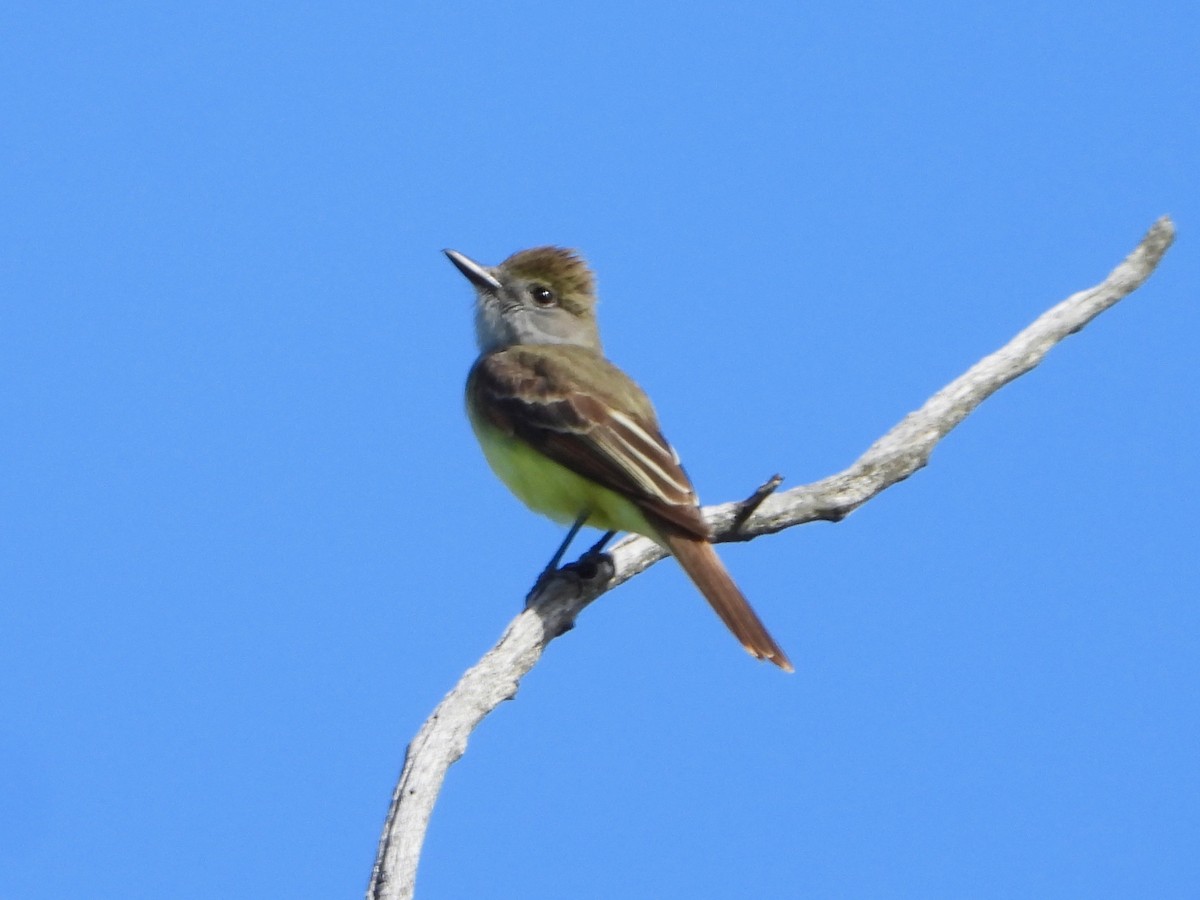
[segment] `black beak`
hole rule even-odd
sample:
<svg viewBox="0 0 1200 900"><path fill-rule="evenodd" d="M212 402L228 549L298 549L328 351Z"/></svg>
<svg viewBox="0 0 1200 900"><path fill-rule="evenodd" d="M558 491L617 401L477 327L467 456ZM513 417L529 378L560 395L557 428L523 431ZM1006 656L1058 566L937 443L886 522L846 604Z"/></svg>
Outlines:
<svg viewBox="0 0 1200 900"><path fill-rule="evenodd" d="M481 265L458 251L447 249L443 251L453 264L479 289L491 292L497 291L501 286L499 281L488 267Z"/></svg>

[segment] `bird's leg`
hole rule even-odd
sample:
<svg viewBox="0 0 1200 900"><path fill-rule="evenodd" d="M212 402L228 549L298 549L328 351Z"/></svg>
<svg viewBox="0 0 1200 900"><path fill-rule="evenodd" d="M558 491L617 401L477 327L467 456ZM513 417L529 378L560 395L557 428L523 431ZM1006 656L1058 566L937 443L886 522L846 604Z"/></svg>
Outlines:
<svg viewBox="0 0 1200 900"><path fill-rule="evenodd" d="M616 535L617 531L608 531L580 557L578 561L569 567L574 570L585 580L590 580L596 577L602 559L604 546Z"/></svg>
<svg viewBox="0 0 1200 900"><path fill-rule="evenodd" d="M553 556L540 577L545 577L557 570L558 566L570 545L590 515L590 511L586 510L579 515L570 528L565 538Z"/></svg>
<svg viewBox="0 0 1200 900"><path fill-rule="evenodd" d="M603 535L594 545L588 549L584 555L584 558L599 555L607 544L617 533L616 531L606 531Z"/></svg>
<svg viewBox="0 0 1200 900"><path fill-rule="evenodd" d="M569 530L565 538L545 568L538 577L526 598L526 606L530 602L543 586L558 570L558 566L569 546L590 515L590 511L584 510L577 518Z"/></svg>

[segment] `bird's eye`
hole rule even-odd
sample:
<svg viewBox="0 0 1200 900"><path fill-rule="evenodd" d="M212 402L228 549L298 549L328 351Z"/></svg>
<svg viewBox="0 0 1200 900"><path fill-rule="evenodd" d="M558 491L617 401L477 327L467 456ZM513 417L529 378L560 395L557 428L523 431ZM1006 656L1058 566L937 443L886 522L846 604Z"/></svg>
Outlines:
<svg viewBox="0 0 1200 900"><path fill-rule="evenodd" d="M534 284L529 289L530 294L535 303L543 307L549 307L555 305L557 298L554 291L544 285L538 284Z"/></svg>

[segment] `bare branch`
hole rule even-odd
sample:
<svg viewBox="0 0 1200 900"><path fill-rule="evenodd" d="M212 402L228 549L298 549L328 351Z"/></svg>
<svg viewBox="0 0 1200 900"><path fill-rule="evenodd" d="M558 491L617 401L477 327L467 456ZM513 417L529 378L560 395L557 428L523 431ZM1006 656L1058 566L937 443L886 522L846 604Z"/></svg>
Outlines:
<svg viewBox="0 0 1200 900"><path fill-rule="evenodd" d="M999 350L981 360L894 426L845 471L808 485L777 493L774 478L746 500L705 508L717 541L743 541L816 520L839 521L870 499L925 466L935 445L994 391L1034 368L1052 347L1139 287L1152 273L1174 239L1174 227L1169 217L1158 220L1131 254L1098 286L1079 292L1046 312ZM529 607L510 624L498 642L443 699L408 747L403 770L387 817L367 895L370 900L406 900L413 896L417 865L429 819L448 767L464 754L469 734L498 704L515 696L521 678L533 667L548 642L572 628L576 617L592 600L643 571L666 554L648 538L629 536L618 542L606 556L582 557L546 582Z"/></svg>

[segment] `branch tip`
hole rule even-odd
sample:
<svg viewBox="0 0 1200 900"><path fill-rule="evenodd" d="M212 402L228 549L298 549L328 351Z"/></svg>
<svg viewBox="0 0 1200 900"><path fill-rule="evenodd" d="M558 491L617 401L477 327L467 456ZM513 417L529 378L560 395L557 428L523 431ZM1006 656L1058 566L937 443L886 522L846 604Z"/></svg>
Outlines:
<svg viewBox="0 0 1200 900"><path fill-rule="evenodd" d="M783 481L783 476L777 473L761 485L747 498L740 503L735 513L729 530L733 533L738 532L749 518L771 494L776 491Z"/></svg>

